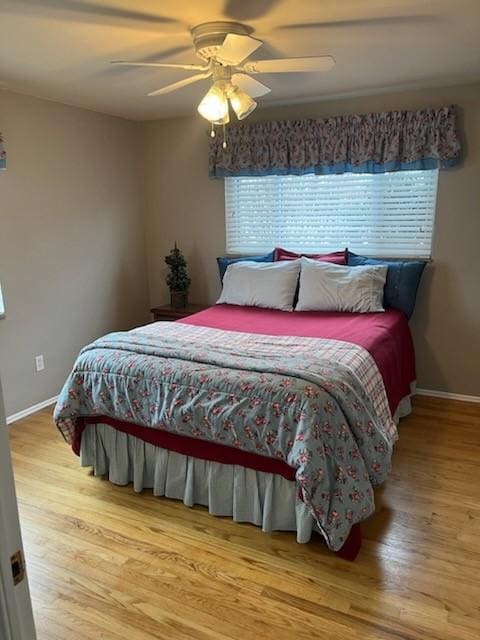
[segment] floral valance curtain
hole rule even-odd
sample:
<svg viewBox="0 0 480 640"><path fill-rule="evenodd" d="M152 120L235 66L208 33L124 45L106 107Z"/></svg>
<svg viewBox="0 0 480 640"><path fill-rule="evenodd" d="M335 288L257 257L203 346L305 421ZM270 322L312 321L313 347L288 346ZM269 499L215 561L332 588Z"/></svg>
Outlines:
<svg viewBox="0 0 480 640"><path fill-rule="evenodd" d="M5 169L6 167L6 152L5 150L3 138L1 132L0 133L0 169Z"/></svg>
<svg viewBox="0 0 480 640"><path fill-rule="evenodd" d="M452 167L460 162L461 147L456 124L456 110L454 106L412 111L401 111L343 116L321 119L257 122L227 127L227 148L223 149L221 136L212 139L210 145L210 173L211 177L277 175L314 173L325 174L352 172L381 173L392 171Z"/></svg>

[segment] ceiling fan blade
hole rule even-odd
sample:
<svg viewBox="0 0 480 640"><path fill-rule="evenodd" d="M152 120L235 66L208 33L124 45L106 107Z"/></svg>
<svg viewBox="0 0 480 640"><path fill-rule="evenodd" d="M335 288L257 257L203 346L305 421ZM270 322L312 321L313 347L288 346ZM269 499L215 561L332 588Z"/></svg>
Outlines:
<svg viewBox="0 0 480 640"><path fill-rule="evenodd" d="M243 91L253 98L258 97L265 95L271 91L271 89L265 85L251 77L245 74L241 73L237 73L232 76L231 80L233 85L237 86L241 91Z"/></svg>
<svg viewBox="0 0 480 640"><path fill-rule="evenodd" d="M116 65L131 66L150 67L163 68L182 69L192 71L194 70L205 71L209 68L208 65L183 64L169 63L138 62L121 61L111 61L111 64Z"/></svg>
<svg viewBox="0 0 480 640"><path fill-rule="evenodd" d="M223 10L224 14L230 19L241 22L257 19L266 16L282 0L226 0Z"/></svg>
<svg viewBox="0 0 480 640"><path fill-rule="evenodd" d="M263 44L261 41L246 35L239 35L231 33L228 33L221 47L214 57L225 65L235 65L239 64L249 56Z"/></svg>
<svg viewBox="0 0 480 640"><path fill-rule="evenodd" d="M343 19L319 22L311 22L283 25L276 27L277 30L313 29L351 27L367 27L374 26L384 27L390 25L408 24L413 23L417 24L420 22L435 22L436 15L420 14L412 14L410 15L397 15Z"/></svg>
<svg viewBox="0 0 480 640"><path fill-rule="evenodd" d="M252 61L247 63L242 66L242 70L248 73L277 73L300 72L323 72L331 70L335 64L335 60L330 56L321 56L317 57L303 57Z"/></svg>
<svg viewBox="0 0 480 640"><path fill-rule="evenodd" d="M210 71L209 72L195 75L182 80L172 84L167 85L163 87L148 94L148 96L154 96L167 94L193 83L207 78L212 75Z"/></svg>
<svg viewBox="0 0 480 640"><path fill-rule="evenodd" d="M12 4L14 12L29 9L35 10L39 12L59 12L74 19L90 22L97 22L102 19L106 19L112 22L117 21L123 21L128 27L132 23L137 23L135 26L138 27L138 23L146 23L158 28L158 24L178 24L178 21L170 17L149 13L131 8L124 8L112 6L105 6L104 3L86 0L52 0L17 0Z"/></svg>

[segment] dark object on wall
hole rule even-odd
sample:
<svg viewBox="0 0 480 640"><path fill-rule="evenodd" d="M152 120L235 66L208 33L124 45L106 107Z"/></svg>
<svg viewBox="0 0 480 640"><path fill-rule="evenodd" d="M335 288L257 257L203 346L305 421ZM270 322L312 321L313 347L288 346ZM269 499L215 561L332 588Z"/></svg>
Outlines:
<svg viewBox="0 0 480 640"><path fill-rule="evenodd" d="M0 169L6 169L6 152L4 144L4 140L1 131L0 134Z"/></svg>
<svg viewBox="0 0 480 640"><path fill-rule="evenodd" d="M174 248L171 250L169 255L165 257L165 262L169 268L169 272L166 278L166 282L170 290L171 302L171 306L175 308L183 308L187 306L188 302L188 291L191 281L188 275L187 268L187 263L182 253L175 243Z"/></svg>

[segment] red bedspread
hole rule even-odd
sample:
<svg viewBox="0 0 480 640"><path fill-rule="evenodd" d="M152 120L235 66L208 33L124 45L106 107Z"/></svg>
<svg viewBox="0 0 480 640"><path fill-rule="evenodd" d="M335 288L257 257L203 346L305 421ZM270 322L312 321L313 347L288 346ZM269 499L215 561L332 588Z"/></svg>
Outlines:
<svg viewBox="0 0 480 640"><path fill-rule="evenodd" d="M277 310L227 305L217 305L179 321L184 323L228 330L271 335L286 335L335 339L351 342L364 348L371 354L377 365L383 378L391 411L394 413L401 399L410 393L410 383L415 380L415 359L412 339L407 320L402 312L390 309L382 313L369 313L365 314L330 312L286 312Z"/></svg>

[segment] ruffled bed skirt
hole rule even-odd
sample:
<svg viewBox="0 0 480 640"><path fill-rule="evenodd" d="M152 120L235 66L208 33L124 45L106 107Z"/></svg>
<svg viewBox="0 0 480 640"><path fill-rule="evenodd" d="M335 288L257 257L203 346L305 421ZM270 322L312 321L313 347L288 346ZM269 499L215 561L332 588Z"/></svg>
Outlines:
<svg viewBox="0 0 480 640"><path fill-rule="evenodd" d="M321 532L305 504L297 497L297 484L278 475L254 470L236 465L227 465L195 458L157 447L105 424L91 424L85 427L82 437L80 455L81 466L93 467L95 475L107 475L112 483L119 485L133 484L134 491L140 492L144 489L152 489L154 495L181 500L188 507L198 504L206 506L212 515L232 517L235 522L247 522L262 527L263 532L282 531L295 531L298 543L308 543L313 531ZM400 404L395 415L396 421L411 412L410 398L406 397Z"/></svg>
<svg viewBox="0 0 480 640"><path fill-rule="evenodd" d="M277 530L297 532L297 542L305 543L310 540L312 532L316 527L315 522L305 505L297 496L297 484L278 475L254 470L237 465L229 465L198 459L154 446L128 434L121 432L106 424L90 424L83 431L80 455L81 465L93 467L95 475L107 475L112 483L123 486L132 483L135 491L140 492L144 489L152 489L155 495L182 500L187 507L196 504L207 506L212 515L232 517L236 522L246 522L261 526L263 531L270 532Z"/></svg>

